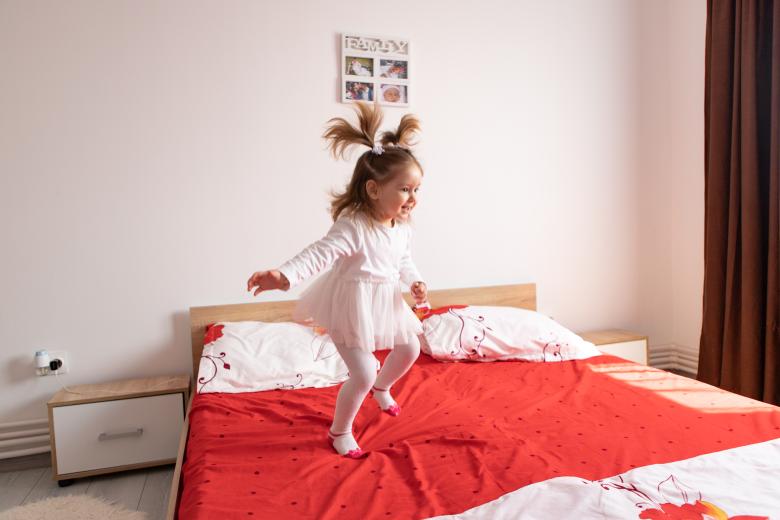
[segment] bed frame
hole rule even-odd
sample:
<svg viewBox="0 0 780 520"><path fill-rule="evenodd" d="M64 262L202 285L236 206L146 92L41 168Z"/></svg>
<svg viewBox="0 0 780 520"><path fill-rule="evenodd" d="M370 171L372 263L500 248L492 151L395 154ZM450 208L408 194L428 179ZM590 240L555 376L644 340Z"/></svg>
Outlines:
<svg viewBox="0 0 780 520"><path fill-rule="evenodd" d="M192 366L191 390L185 419L182 429L176 463L171 486L166 520L174 520L181 491L181 472L189 431L189 414L195 393L195 387L205 333L207 326L216 322L255 320L269 322L291 321L295 300L283 301L196 307L190 308ZM530 284L506 285L429 291L428 298L432 307L461 304L478 305L508 306L536 310L536 285ZM409 304L414 303L411 295L407 293L403 295Z"/></svg>

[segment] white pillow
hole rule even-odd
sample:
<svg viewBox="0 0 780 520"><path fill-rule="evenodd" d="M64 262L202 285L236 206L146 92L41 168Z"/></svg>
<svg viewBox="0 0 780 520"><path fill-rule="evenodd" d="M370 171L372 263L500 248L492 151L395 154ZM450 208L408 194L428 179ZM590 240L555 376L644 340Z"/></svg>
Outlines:
<svg viewBox="0 0 780 520"><path fill-rule="evenodd" d="M295 389L311 387L325 387L335 385L348 378L348 370L328 335L318 333L311 327L289 322L269 323L254 321L217 323L208 327L198 373L197 386L198 393L224 392L229 393L250 392L277 389Z"/></svg>
<svg viewBox="0 0 780 520"><path fill-rule="evenodd" d="M454 306L432 310L423 320L424 340L422 350L438 360L447 361L470 360L474 361L521 360L537 362L582 359L602 354L591 344L546 316L537 312L513 307L467 306Z"/></svg>

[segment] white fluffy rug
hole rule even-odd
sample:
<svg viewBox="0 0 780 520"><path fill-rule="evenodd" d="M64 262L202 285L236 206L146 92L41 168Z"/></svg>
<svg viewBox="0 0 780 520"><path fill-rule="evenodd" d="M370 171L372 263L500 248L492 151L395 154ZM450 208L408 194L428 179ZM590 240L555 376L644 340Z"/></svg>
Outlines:
<svg viewBox="0 0 780 520"><path fill-rule="evenodd" d="M36 502L15 507L0 513L0 520L148 520L145 512L131 511L120 505L115 505L108 501L82 494L47 498Z"/></svg>

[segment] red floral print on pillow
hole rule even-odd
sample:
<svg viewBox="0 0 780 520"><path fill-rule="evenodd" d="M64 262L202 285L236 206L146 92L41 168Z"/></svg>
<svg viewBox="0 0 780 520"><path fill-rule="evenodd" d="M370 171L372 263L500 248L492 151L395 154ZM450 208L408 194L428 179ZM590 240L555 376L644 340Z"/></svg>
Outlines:
<svg viewBox="0 0 780 520"><path fill-rule="evenodd" d="M198 377L198 381L201 385L199 391L200 393L205 386L216 378L219 370L217 363L217 361L221 362L222 366L225 370L231 370L231 365L224 359L226 355L224 351L217 355L210 355L206 354L201 356L201 359L206 359L210 361L214 370L210 377L202 376ZM204 348L218 339L223 335L224 324L212 324L207 327L205 336L204 337Z"/></svg>
<svg viewBox="0 0 780 520"><path fill-rule="evenodd" d="M445 306L429 310L419 319L424 320L430 318L431 316L444 314L449 312L452 309L464 309L468 307L467 305L448 305L450 306Z"/></svg>
<svg viewBox="0 0 780 520"><path fill-rule="evenodd" d="M221 352L218 356L205 354L207 355L201 355L201 359L205 359L209 360L212 364L214 371L212 375L208 379L204 376L200 376L197 381L202 384L198 392L201 392L206 385L215 379L218 373L219 369L216 361L221 362L224 369L230 370L231 366L224 359L226 355L225 352Z"/></svg>
<svg viewBox="0 0 780 520"><path fill-rule="evenodd" d="M222 331L224 328L224 324L210 324L207 328L204 338L203 345L205 346L219 339L223 335Z"/></svg>

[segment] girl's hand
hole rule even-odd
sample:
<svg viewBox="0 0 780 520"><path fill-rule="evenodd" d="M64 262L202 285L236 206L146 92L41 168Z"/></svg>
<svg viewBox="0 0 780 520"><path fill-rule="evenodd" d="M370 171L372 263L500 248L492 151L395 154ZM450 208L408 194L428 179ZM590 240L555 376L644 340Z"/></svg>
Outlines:
<svg viewBox="0 0 780 520"><path fill-rule="evenodd" d="M421 281L418 281L411 284L411 292L414 299L417 304L421 304L427 300L427 287L425 283Z"/></svg>
<svg viewBox="0 0 780 520"><path fill-rule="evenodd" d="M289 281L279 270L270 270L268 271L261 271L253 273L247 283L247 291L250 291L256 287L254 294L256 297L262 291L278 289L285 290L289 289Z"/></svg>

